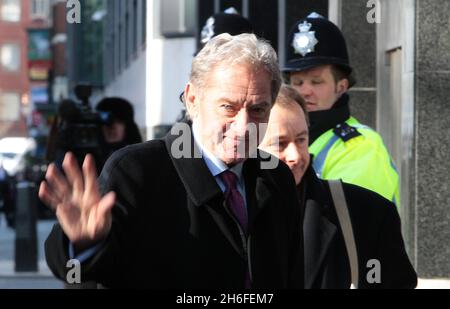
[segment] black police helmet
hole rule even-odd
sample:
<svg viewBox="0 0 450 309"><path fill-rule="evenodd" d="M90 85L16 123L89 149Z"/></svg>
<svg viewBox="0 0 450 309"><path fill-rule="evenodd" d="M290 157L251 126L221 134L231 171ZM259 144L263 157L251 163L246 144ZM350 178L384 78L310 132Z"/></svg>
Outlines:
<svg viewBox="0 0 450 309"><path fill-rule="evenodd" d="M339 28L333 23L317 13L311 13L308 17L297 22L289 33L286 50L286 62L282 72L297 72L306 70L321 65L331 64L337 66L349 76L352 71L350 64L345 40Z"/></svg>
<svg viewBox="0 0 450 309"><path fill-rule="evenodd" d="M253 28L251 24L246 18L242 16L233 8L230 8L222 12L217 13L208 18L201 32L201 36L200 41L203 47L211 38L223 33L228 33L231 35L236 35L244 33L252 33L254 32Z"/></svg>

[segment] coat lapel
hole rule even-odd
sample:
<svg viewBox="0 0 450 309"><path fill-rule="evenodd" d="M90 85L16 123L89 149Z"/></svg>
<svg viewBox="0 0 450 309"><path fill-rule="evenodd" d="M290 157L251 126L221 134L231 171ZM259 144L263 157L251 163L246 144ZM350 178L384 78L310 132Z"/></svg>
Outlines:
<svg viewBox="0 0 450 309"><path fill-rule="evenodd" d="M331 243L334 238L337 231L337 227L322 215L321 208L322 206L313 200L307 200L305 209L304 228L305 268L305 288L310 288L312 287L319 272L324 262Z"/></svg>
<svg viewBox="0 0 450 309"><path fill-rule="evenodd" d="M247 202L247 206L249 222L249 233L251 233L253 229L254 223L260 211L268 205L272 203L272 198L274 194L275 187L272 180L271 175L260 168L261 160L260 150L258 150L258 155L254 158L249 158L245 163L243 169L243 174L245 181Z"/></svg>
<svg viewBox="0 0 450 309"><path fill-rule="evenodd" d="M180 135L168 134L165 139L167 149L175 168L186 191L189 199L193 202L193 207L188 207L191 217L194 217L198 207L205 207L215 223L226 238L239 255L243 256L243 251L240 239L236 239L233 235L225 210L223 193L217 183L200 154L201 153L193 139L191 132L191 128L184 123L177 123L172 130L172 132L180 132ZM189 151L184 152L188 156L176 156L172 153L173 149L177 150L181 142L184 143L183 147L188 147ZM196 230L192 226L191 231Z"/></svg>
<svg viewBox="0 0 450 309"><path fill-rule="evenodd" d="M206 208L209 213L223 234L228 241L236 252L243 258L245 258L243 249L242 244L237 238L233 236L232 232L226 222L223 212L218 210L217 207L211 206L207 206ZM224 205L222 205L222 207L227 207Z"/></svg>
<svg viewBox="0 0 450 309"><path fill-rule="evenodd" d="M324 263L333 240L338 230L335 224L329 220L325 214L328 203L324 196L325 192L322 182L316 177L314 170L310 167L306 172L304 176L304 181L302 181L303 194L305 209L303 230L304 230L305 269L305 288L312 288L321 269ZM308 186L307 191L305 186Z"/></svg>
<svg viewBox="0 0 450 309"><path fill-rule="evenodd" d="M177 123L172 130L172 132L180 132L181 134L177 135L169 133L165 139L167 150L182 182L190 198L197 207L205 204L213 199L217 197L224 196L212 175L202 157L199 149L194 141L191 131L191 127L184 123ZM179 150L181 143L183 150ZM179 152L175 156L175 151ZM179 155L182 151L183 155Z"/></svg>

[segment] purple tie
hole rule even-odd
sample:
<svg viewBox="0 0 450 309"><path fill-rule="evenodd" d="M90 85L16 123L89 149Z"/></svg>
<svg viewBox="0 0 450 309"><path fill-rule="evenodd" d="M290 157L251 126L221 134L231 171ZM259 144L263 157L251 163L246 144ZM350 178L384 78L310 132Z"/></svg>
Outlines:
<svg viewBox="0 0 450 309"><path fill-rule="evenodd" d="M243 196L241 194L238 190L237 185L237 177L232 171L226 170L220 174L220 177L224 183L226 187L225 194L225 198L226 204L231 211L241 227L246 237L247 237L248 233L248 222L247 211L245 207ZM249 272L247 267L244 283L245 288L251 288L251 282Z"/></svg>
<svg viewBox="0 0 450 309"><path fill-rule="evenodd" d="M226 170L220 174L220 177L224 183L226 187L225 194L225 200L227 205L239 223L245 235L247 235L248 221L247 216L247 212L245 207L244 200L241 194L238 190L237 185L237 176L232 171Z"/></svg>

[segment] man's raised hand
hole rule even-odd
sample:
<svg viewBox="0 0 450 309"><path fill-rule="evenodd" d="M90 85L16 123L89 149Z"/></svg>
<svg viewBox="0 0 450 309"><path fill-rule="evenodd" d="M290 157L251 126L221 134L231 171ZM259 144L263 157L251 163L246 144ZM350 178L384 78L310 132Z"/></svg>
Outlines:
<svg viewBox="0 0 450 309"><path fill-rule="evenodd" d="M84 161L81 172L73 154L69 152L65 156L63 163L63 168L66 176L62 175L53 163L49 167L46 174L46 180L41 183L39 193L39 197L55 211L58 220L65 234L77 249L84 249L89 247L106 238L111 228L112 222L111 210L115 202L115 192L110 192L101 198L98 184L95 164L92 155L87 155Z"/></svg>

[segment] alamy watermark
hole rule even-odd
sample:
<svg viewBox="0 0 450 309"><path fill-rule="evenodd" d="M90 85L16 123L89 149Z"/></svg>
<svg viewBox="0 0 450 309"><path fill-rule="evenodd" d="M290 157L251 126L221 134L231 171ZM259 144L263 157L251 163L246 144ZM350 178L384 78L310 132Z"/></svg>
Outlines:
<svg viewBox="0 0 450 309"><path fill-rule="evenodd" d="M376 259L372 259L367 262L366 267L370 269L367 273L366 278L367 282L370 284L376 284L374 283L380 284L381 282L381 264L379 260Z"/></svg>
<svg viewBox="0 0 450 309"><path fill-rule="evenodd" d="M80 24L81 22L81 4L79 0L67 0L66 6L67 10L66 19L67 23L72 24L77 23L75 24Z"/></svg>
<svg viewBox="0 0 450 309"><path fill-rule="evenodd" d="M81 284L81 264L79 260L75 259L71 259L65 264L68 269L66 276L66 282L69 284ZM367 283L372 284L381 284L381 264L379 260L375 259L371 259L365 264L368 269L366 279Z"/></svg>
<svg viewBox="0 0 450 309"><path fill-rule="evenodd" d="M77 24L81 23L81 4L79 0L67 0L66 6L67 10L66 21L70 24L78 23ZM366 7L370 9L367 14L366 17L367 22L371 24L375 23L380 24L381 22L381 4L380 0L368 0L366 6Z"/></svg>
<svg viewBox="0 0 450 309"><path fill-rule="evenodd" d="M367 3L366 7L370 9L366 15L366 19L369 24L373 24L375 23L380 24L381 22L381 5L380 0L368 0Z"/></svg>
<svg viewBox="0 0 450 309"><path fill-rule="evenodd" d="M246 127L246 137L238 138L235 146L231 154L225 145L224 134L219 134L214 138L214 143L217 147L216 151L223 151L223 153L228 155L230 159L241 160L239 159L258 158L258 152L261 159L260 169L276 169L279 163L279 159L265 152L257 151L259 145L262 141L268 125L267 123L261 123L257 124L253 123L248 123ZM172 127L171 132L172 136L177 136L173 142L170 149L172 157L176 159L187 158L202 158L202 154L199 148L193 145L192 130L188 124L184 123L178 123ZM229 123L223 130L216 128L217 130L212 129L212 131L223 132L231 132ZM229 148L233 148L233 146L229 146ZM278 141L273 142L278 143Z"/></svg>
<svg viewBox="0 0 450 309"><path fill-rule="evenodd" d="M66 268L68 268L68 270L66 276L66 282L69 284L80 284L81 282L81 264L79 260L75 259L70 259L66 264Z"/></svg>

